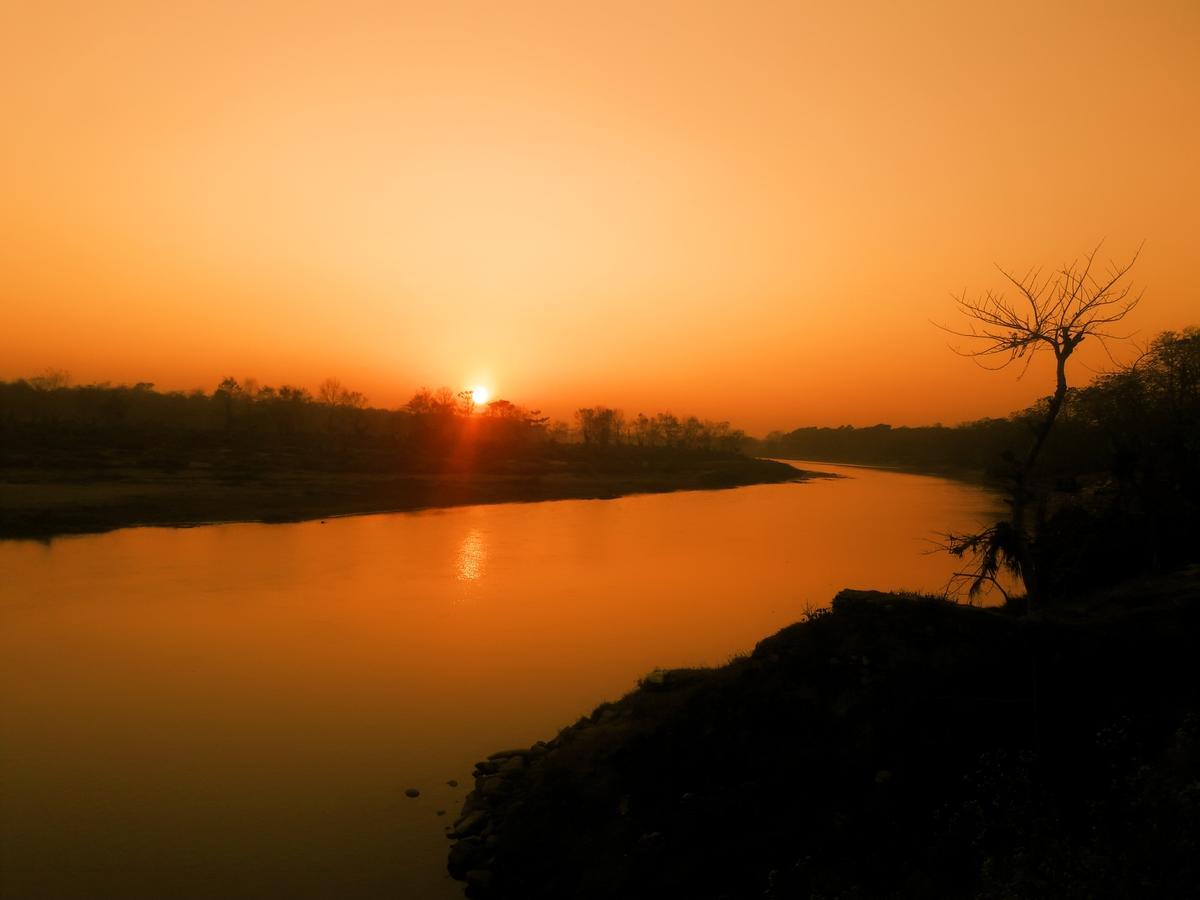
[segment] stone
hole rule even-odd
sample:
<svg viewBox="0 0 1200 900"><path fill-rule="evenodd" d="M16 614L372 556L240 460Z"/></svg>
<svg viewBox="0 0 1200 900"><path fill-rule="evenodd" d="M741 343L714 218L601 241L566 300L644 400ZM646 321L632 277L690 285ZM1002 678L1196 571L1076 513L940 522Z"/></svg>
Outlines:
<svg viewBox="0 0 1200 900"><path fill-rule="evenodd" d="M642 688L654 690L665 687L667 679L667 670L655 669L639 681Z"/></svg>
<svg viewBox="0 0 1200 900"><path fill-rule="evenodd" d="M457 788L459 786L459 782L455 779L449 779L446 783L449 787L453 788Z"/></svg>
<svg viewBox="0 0 1200 900"><path fill-rule="evenodd" d="M478 809L487 807L487 805L477 792L471 792L467 797L461 809L460 818L465 816Z"/></svg>
<svg viewBox="0 0 1200 900"><path fill-rule="evenodd" d="M498 775L494 775L481 779L479 783L479 791L484 798L488 798L500 795L509 792L509 786L505 783L505 779Z"/></svg>
<svg viewBox="0 0 1200 900"><path fill-rule="evenodd" d="M472 837L457 841L451 848L448 855L447 868L452 877L458 880L463 880L468 871L478 867L482 862L483 850L482 841L478 838Z"/></svg>
<svg viewBox="0 0 1200 900"><path fill-rule="evenodd" d="M454 823L453 833L458 837L463 838L469 837L481 831L488 819L488 814L480 809L464 816Z"/></svg>
<svg viewBox="0 0 1200 900"><path fill-rule="evenodd" d="M509 758L499 767L499 774L509 774L523 770L525 767L525 760L524 756L517 755Z"/></svg>
<svg viewBox="0 0 1200 900"><path fill-rule="evenodd" d="M420 796L420 791L415 788L409 788L404 792L406 797L411 798L416 798Z"/></svg>
<svg viewBox="0 0 1200 900"><path fill-rule="evenodd" d="M517 749L509 749L496 752L489 755L488 760L492 761L501 760L512 757L519 756L527 756L531 751L522 747Z"/></svg>
<svg viewBox="0 0 1200 900"><path fill-rule="evenodd" d="M485 869L474 869L466 872L465 879L468 886L473 888L486 890L491 887L492 879L492 873Z"/></svg>

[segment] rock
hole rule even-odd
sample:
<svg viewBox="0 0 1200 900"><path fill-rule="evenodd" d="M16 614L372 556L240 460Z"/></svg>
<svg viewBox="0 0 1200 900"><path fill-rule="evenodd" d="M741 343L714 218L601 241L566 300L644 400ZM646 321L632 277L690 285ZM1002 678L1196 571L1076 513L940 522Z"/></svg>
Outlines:
<svg viewBox="0 0 1200 900"><path fill-rule="evenodd" d="M693 686L707 678L711 670L690 668L663 670L657 668L639 681L639 686L645 690L652 691L668 691ZM613 706L611 718L619 715L619 711Z"/></svg>
<svg viewBox="0 0 1200 900"><path fill-rule="evenodd" d="M477 778L484 775L488 775L496 773L499 769L499 763L491 760L486 761L481 761L476 763L474 773Z"/></svg>
<svg viewBox="0 0 1200 900"><path fill-rule="evenodd" d="M489 798L508 793L510 789L504 778L498 775L491 775L480 780L478 784L478 788L481 795L485 798Z"/></svg>
<svg viewBox="0 0 1200 900"><path fill-rule="evenodd" d="M451 876L457 880L463 880L469 870L477 868L483 863L484 850L481 839L474 837L469 837L458 841L452 846L448 857L447 868Z"/></svg>
<svg viewBox="0 0 1200 900"><path fill-rule="evenodd" d="M667 675L666 670L656 669L640 680L640 686L644 689L654 690L666 687Z"/></svg>
<svg viewBox="0 0 1200 900"><path fill-rule="evenodd" d="M831 607L835 612L854 608L892 608L905 601L894 594L871 590L862 590L844 589L836 595L832 602Z"/></svg>
<svg viewBox="0 0 1200 900"><path fill-rule="evenodd" d="M459 786L459 782L455 779L449 779L446 783L449 787L453 788L457 788Z"/></svg>
<svg viewBox="0 0 1200 900"><path fill-rule="evenodd" d="M509 758L499 767L499 774L510 774L521 771L525 768L525 756L517 755Z"/></svg>
<svg viewBox="0 0 1200 900"><path fill-rule="evenodd" d="M529 755L531 751L529 749L522 748L518 749L509 749L496 752L489 755L487 759L491 761L501 760L512 757L523 757Z"/></svg>
<svg viewBox="0 0 1200 900"><path fill-rule="evenodd" d="M492 876L491 872L485 869L474 869L466 872L465 879L468 887L480 890L486 890L491 887L492 880Z"/></svg>
<svg viewBox="0 0 1200 900"><path fill-rule="evenodd" d="M454 823L453 834L460 838L464 838L472 836L482 830L488 819L488 814L480 809L476 811L464 816Z"/></svg>
<svg viewBox="0 0 1200 900"><path fill-rule="evenodd" d="M411 798L416 798L420 796L420 791L415 788L410 788L404 791L406 797Z"/></svg>
<svg viewBox="0 0 1200 900"><path fill-rule="evenodd" d="M436 811L436 815L440 817L445 815L446 811L445 809L440 809Z"/></svg>

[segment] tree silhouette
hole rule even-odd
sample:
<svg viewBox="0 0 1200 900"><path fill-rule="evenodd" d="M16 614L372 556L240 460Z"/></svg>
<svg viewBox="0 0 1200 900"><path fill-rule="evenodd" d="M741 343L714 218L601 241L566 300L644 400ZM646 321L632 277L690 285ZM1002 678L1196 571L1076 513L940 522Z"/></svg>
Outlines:
<svg viewBox="0 0 1200 900"><path fill-rule="evenodd" d="M1040 503L1035 481L1037 463L1068 396L1067 363L1078 346L1091 336L1106 346L1109 339L1125 339L1111 330L1140 302L1141 294L1134 294L1125 278L1140 254L1140 249L1123 265L1110 261L1104 272L1097 272L1098 246L1088 254L1047 275L1034 268L1021 277L1000 267L1001 274L1019 295L1013 301L992 290L972 299L964 293L954 297L959 311L968 321L966 329L940 328L971 342L970 348L953 348L986 368L998 370L1020 362L1023 375L1036 355L1048 350L1055 359L1055 389L1033 426L1033 441L1023 459L1011 458L1010 519L976 533L946 535L945 549L954 554L973 563L961 576L967 579L969 596L975 597L986 584L997 584L1002 569L1021 579L1030 603L1040 600L1042 582L1038 570L1034 544L1044 516L1044 503ZM1036 507L1036 522L1030 527L1029 508Z"/></svg>
<svg viewBox="0 0 1200 900"><path fill-rule="evenodd" d="M243 388L233 376L226 376L219 384L214 393L213 397L221 402L224 413L225 428L231 428L234 417L234 399L243 395Z"/></svg>
<svg viewBox="0 0 1200 900"><path fill-rule="evenodd" d="M48 392L65 388L70 384L70 377L67 371L59 369L47 369L41 374L28 379L28 384L37 392Z"/></svg>

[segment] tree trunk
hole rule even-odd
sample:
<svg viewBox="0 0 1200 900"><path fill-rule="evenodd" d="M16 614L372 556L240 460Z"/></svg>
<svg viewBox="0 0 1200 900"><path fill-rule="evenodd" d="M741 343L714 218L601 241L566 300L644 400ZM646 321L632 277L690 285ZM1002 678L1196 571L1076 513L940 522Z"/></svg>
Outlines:
<svg viewBox="0 0 1200 900"><path fill-rule="evenodd" d="M1032 499L1029 488L1035 466L1064 403L1067 391L1065 372L1066 361L1072 348L1068 347L1061 352L1056 352L1056 388L1044 420L1036 430L1034 443L1026 459L1017 472L1012 508L1014 536L1018 558L1022 568L1022 578L1030 604L1040 600L1040 579L1032 549L1032 541L1026 523L1028 503Z"/></svg>

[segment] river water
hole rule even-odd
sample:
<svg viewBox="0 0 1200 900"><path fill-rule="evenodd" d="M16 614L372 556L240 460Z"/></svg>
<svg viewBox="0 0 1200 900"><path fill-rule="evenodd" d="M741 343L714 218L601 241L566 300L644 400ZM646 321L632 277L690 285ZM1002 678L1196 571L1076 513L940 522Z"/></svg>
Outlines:
<svg viewBox="0 0 1200 900"><path fill-rule="evenodd" d="M952 559L927 552L936 532L969 528L997 514L998 499L980 487L932 477L814 463L805 467L847 475L845 479L585 501L495 505L280 525L235 524L182 529L140 528L50 542L0 542L0 896L32 900L238 898L456 898L462 891L445 876L445 826L457 815L474 761L493 751L547 739L601 702L618 698L653 668L721 664L849 586L940 591L952 570Z"/></svg>

